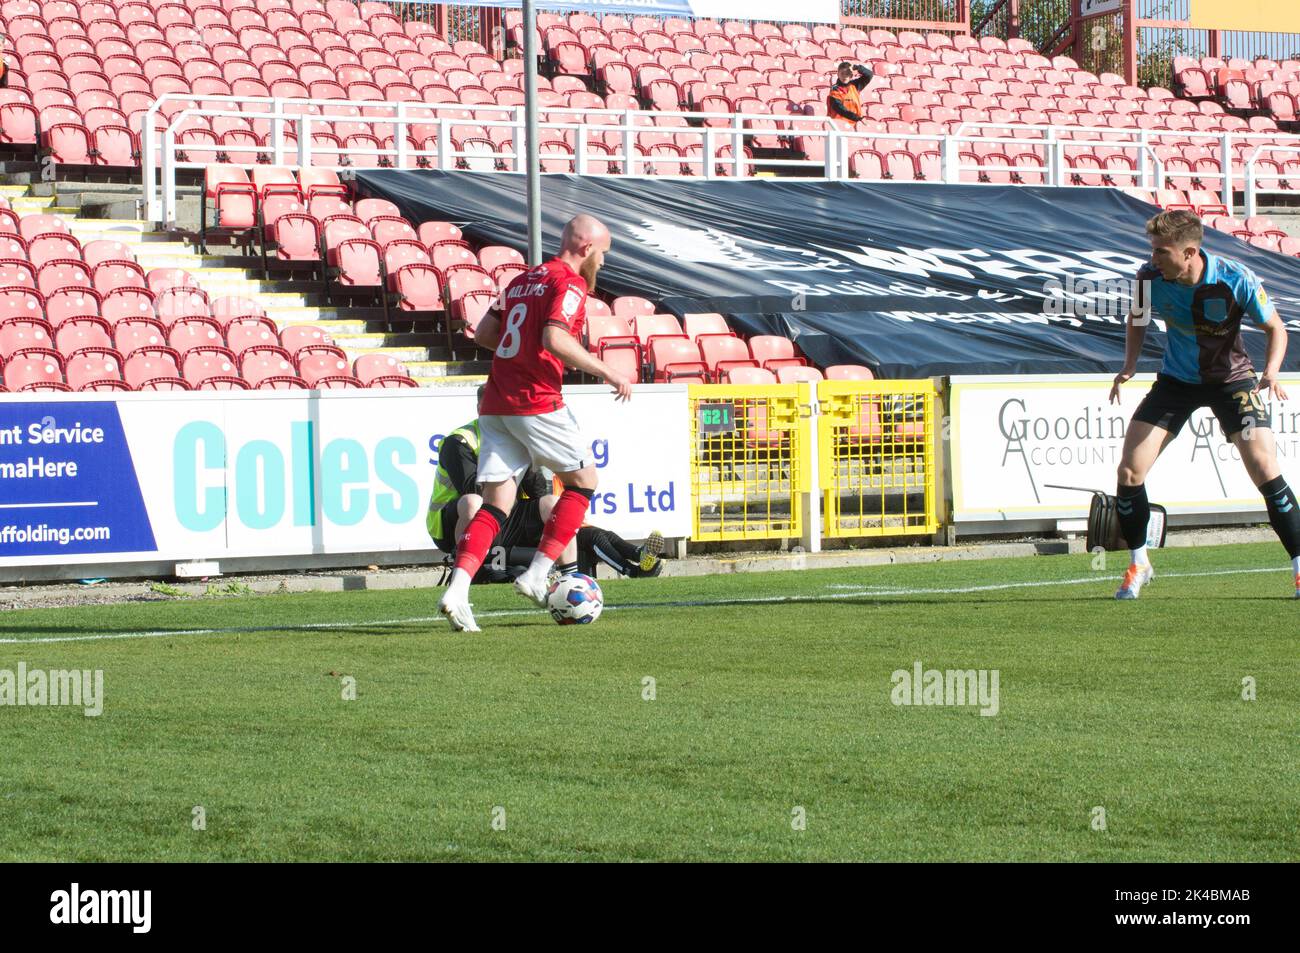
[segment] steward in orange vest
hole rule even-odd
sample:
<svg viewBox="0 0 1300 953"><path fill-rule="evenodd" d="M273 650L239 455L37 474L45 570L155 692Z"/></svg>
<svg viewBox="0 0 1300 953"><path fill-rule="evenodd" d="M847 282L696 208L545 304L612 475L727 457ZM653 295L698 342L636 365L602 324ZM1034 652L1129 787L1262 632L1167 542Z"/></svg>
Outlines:
<svg viewBox="0 0 1300 953"><path fill-rule="evenodd" d="M862 117L861 101L858 93L866 87L873 77L872 71L863 65L854 65L846 61L839 64L838 71L838 80L831 88L827 97L827 114L838 126L850 131ZM853 75L856 70L857 76Z"/></svg>

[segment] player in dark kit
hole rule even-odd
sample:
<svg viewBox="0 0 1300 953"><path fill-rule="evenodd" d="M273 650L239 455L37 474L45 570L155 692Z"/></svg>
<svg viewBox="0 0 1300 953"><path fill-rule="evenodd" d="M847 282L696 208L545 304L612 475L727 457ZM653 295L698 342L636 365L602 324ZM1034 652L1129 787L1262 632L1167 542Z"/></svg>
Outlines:
<svg viewBox="0 0 1300 953"><path fill-rule="evenodd" d="M1155 575L1145 551L1150 510L1144 482L1152 465L1197 409L1209 406L1265 500L1270 522L1291 558L1296 598L1300 598L1300 502L1282 474L1277 459L1270 415L1261 396L1268 389L1281 401L1288 398L1277 379L1287 348L1287 328L1253 272L1238 262L1202 251L1203 229L1198 217L1188 211L1166 211L1151 218L1146 227L1152 250L1152 260L1139 271L1133 307L1128 322L1125 364L1111 388L1111 403L1119 402L1121 384L1133 377L1152 310L1166 320L1166 349L1162 370L1130 421L1118 473L1117 510L1121 528L1132 557L1116 599L1135 599ZM1266 367L1258 380L1241 340L1243 320L1262 328L1267 337Z"/></svg>
<svg viewBox="0 0 1300 953"><path fill-rule="evenodd" d="M458 631L479 631L468 596L470 583L513 507L519 478L531 467L543 467L555 473L565 488L552 509L531 565L514 583L516 590L539 606L545 605L548 574L585 519L597 482L595 465L572 411L564 405L561 387L565 364L606 381L620 400L630 399L632 382L587 351L577 339L585 323L585 302L612 242L608 228L590 215L578 215L565 225L558 256L518 277L506 287L499 305L485 315L475 333L476 343L495 352L479 410L480 449L478 476L483 485L483 503L458 541L455 568L438 608Z"/></svg>

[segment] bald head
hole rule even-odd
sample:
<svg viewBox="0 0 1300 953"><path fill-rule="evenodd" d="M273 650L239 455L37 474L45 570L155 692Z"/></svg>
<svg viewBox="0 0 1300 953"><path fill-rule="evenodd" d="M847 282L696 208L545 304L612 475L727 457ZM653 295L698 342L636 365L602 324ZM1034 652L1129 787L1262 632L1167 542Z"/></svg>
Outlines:
<svg viewBox="0 0 1300 953"><path fill-rule="evenodd" d="M582 255L584 246L591 245L601 246L603 250L608 250L610 242L610 234L608 228L593 216L586 214L578 214L566 224L561 238L562 251Z"/></svg>
<svg viewBox="0 0 1300 953"><path fill-rule="evenodd" d="M563 230L559 257L567 263L585 279L589 293L594 292L596 275L603 264L605 253L610 249L612 240L608 228L592 215L580 214L570 220Z"/></svg>

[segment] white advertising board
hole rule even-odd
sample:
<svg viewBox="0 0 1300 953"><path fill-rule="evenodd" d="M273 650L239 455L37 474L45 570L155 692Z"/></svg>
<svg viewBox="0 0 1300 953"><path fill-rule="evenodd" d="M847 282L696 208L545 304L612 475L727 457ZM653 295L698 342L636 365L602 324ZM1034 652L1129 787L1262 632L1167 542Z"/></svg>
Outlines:
<svg viewBox="0 0 1300 953"><path fill-rule="evenodd" d="M950 423L954 520L960 522L1086 517L1090 497L1084 493L1050 488L1049 484L1113 491L1128 421L1154 378L1144 374L1124 385L1119 406L1108 403L1112 377L1083 375L999 379L959 377L951 378ZM1265 513L1262 497L1247 475L1235 447L1225 440L1214 414L1202 408L1164 452L1146 480L1150 499L1167 507L1171 514ZM1291 400L1269 402L1282 472L1293 484L1300 479L1300 378L1284 376Z"/></svg>
<svg viewBox="0 0 1300 953"><path fill-rule="evenodd" d="M442 436L477 416L473 388L373 391L5 395L0 401L0 566L206 559L230 557L431 550L424 522ZM591 442L600 481L589 520L634 540L656 528L671 538L688 536L691 528L690 461L687 390L684 385L638 386L630 403L617 404L605 386L566 388L566 398Z"/></svg>

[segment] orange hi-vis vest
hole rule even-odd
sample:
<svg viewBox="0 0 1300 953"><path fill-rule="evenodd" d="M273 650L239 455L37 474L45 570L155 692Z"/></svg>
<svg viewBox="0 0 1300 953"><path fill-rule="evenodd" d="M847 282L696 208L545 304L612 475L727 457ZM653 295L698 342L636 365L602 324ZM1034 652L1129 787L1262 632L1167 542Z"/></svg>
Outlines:
<svg viewBox="0 0 1300 953"><path fill-rule="evenodd" d="M847 110L856 115L861 115L861 101L859 91L856 86L851 83L837 83L832 86L827 98L828 104L828 116L836 122L841 128L852 129L855 124L830 108L831 101L836 101Z"/></svg>

